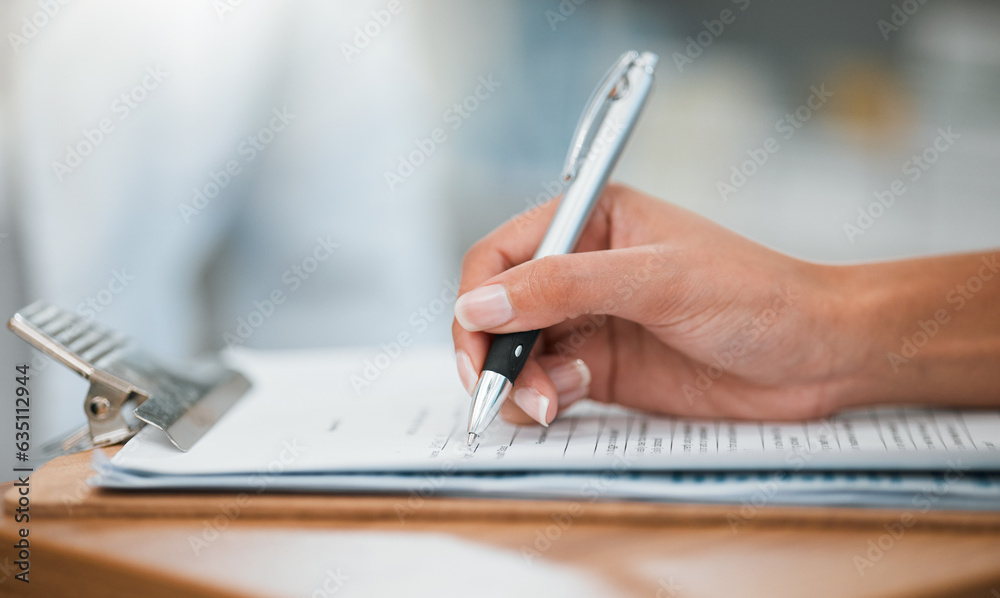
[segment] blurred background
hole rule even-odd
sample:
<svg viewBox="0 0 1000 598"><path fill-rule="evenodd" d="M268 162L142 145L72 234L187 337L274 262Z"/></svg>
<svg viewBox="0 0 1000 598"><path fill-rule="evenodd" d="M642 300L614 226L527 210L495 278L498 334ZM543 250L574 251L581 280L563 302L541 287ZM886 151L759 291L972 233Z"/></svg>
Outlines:
<svg viewBox="0 0 1000 598"><path fill-rule="evenodd" d="M767 246L805 259L838 263L983 249L1000 245L1000 7L997 3L848 0L843 2L594 0L298 2L225 0L7 0L0 7L0 183L0 313L4 318L40 297L128 333L150 350L174 362L231 345L271 349L363 345L373 356L404 332L417 344L447 341L460 258L469 245L503 220L559 193L558 175L579 113L597 80L625 49L648 50L660 54L654 93L614 178L700 213ZM51 437L83 422L85 383L36 354L6 331L0 338L5 388L14 388L14 363L33 362L33 438ZM0 427L0 446L8 446L13 430ZM267 301L278 290L285 301L268 310Z"/></svg>

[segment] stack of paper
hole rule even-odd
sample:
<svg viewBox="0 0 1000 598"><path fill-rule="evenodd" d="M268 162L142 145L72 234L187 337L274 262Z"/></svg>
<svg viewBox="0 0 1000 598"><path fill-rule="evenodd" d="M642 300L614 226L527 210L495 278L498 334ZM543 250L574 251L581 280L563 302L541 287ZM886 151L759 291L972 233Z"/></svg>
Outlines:
<svg viewBox="0 0 1000 598"><path fill-rule="evenodd" d="M188 454L177 451L156 428L146 427L119 452L97 480L101 486L122 489L188 488L326 492L389 493L506 497L740 503L764 496L768 504L887 506L1000 510L1000 411L893 409L857 411L816 422L772 423L685 420L639 413L605 405L580 404L549 426L514 426L498 420L474 447L465 446L469 399L458 383L450 350L413 349L373 368L372 355L357 352L261 353L241 351L228 355L229 362L252 379L254 387Z"/></svg>

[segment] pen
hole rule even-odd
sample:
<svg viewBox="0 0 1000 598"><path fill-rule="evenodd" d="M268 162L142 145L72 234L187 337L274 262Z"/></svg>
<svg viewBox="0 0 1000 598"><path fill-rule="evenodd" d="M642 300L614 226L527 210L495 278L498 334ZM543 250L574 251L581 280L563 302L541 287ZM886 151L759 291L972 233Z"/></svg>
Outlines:
<svg viewBox="0 0 1000 598"><path fill-rule="evenodd" d="M562 175L569 184L546 233L532 259L572 252L636 123L651 88L653 71L658 60L654 53L630 51L622 55L602 79L593 93L579 121L568 152ZM474 391L468 429L468 445L472 445L496 417L514 382L524 365L540 332L540 330L495 335Z"/></svg>

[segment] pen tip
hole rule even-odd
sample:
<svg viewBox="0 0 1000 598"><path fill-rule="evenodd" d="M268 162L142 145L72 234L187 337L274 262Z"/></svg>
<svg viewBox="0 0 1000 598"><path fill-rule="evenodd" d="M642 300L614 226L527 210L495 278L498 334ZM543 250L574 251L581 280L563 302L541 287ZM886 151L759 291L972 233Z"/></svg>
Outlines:
<svg viewBox="0 0 1000 598"><path fill-rule="evenodd" d="M468 446L472 446L477 437L476 433L470 432L468 436L467 443Z"/></svg>

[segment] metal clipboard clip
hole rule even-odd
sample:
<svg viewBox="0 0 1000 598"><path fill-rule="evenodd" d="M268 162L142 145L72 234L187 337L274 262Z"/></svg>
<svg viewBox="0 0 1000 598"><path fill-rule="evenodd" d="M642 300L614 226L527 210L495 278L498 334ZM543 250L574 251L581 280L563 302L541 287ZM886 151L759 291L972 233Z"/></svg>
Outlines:
<svg viewBox="0 0 1000 598"><path fill-rule="evenodd" d="M87 321L73 313L40 300L14 314L7 327L32 346L65 365L91 383L83 405L89 423L48 448L44 452L67 453L120 443L130 438L147 423L161 429L175 446L183 451L189 450L251 386L241 373L211 361L196 362L180 372L167 367L136 347L135 343L123 335Z"/></svg>

